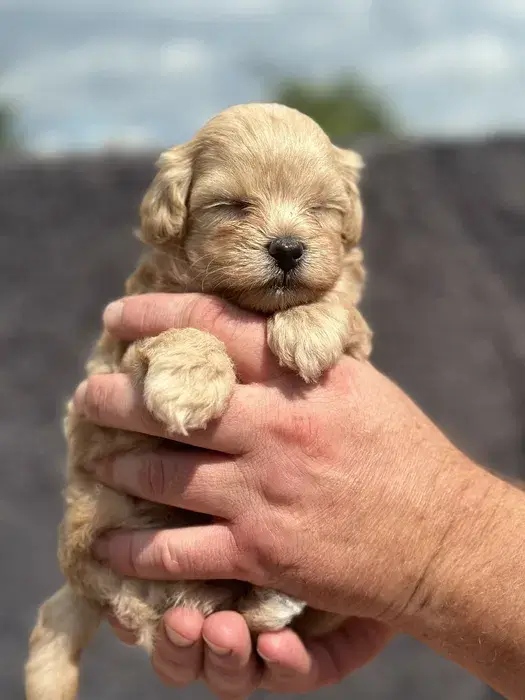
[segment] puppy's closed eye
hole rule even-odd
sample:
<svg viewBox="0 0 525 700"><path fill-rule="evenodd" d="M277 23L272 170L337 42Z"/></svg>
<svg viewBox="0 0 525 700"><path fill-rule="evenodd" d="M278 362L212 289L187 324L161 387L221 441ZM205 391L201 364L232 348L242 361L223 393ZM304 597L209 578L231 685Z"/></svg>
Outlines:
<svg viewBox="0 0 525 700"><path fill-rule="evenodd" d="M335 203L325 203L321 204L314 205L310 207L310 211L319 213L328 212L337 212L343 214L345 213L345 209L342 205Z"/></svg>
<svg viewBox="0 0 525 700"><path fill-rule="evenodd" d="M345 209L340 205L336 203L324 203L311 206L308 211L319 222L328 220L341 219L345 216Z"/></svg>
<svg viewBox="0 0 525 700"><path fill-rule="evenodd" d="M230 214L241 214L246 212L251 206L250 202L239 199L224 199L209 204L204 208L210 210L220 210Z"/></svg>

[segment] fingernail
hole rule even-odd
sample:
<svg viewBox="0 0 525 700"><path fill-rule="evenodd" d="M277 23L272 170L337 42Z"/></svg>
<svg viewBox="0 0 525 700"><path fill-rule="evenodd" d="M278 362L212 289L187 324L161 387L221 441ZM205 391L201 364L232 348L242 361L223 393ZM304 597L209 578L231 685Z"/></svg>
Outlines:
<svg viewBox="0 0 525 700"><path fill-rule="evenodd" d="M208 647L212 652L218 656L227 656L231 651L230 649L218 646L210 642L207 638L203 636L204 641Z"/></svg>
<svg viewBox="0 0 525 700"><path fill-rule="evenodd" d="M85 414L85 401L88 381L84 380L78 387L75 392L73 399L73 404L76 411L81 414Z"/></svg>
<svg viewBox="0 0 525 700"><path fill-rule="evenodd" d="M169 639L175 646L183 648L189 648L194 644L194 640L191 640L181 635L175 631L169 626L165 624L166 633Z"/></svg>
<svg viewBox="0 0 525 700"><path fill-rule="evenodd" d="M102 536L96 540L93 546L93 554L95 558L101 563L107 563L109 559L110 550L109 549L109 542L107 536Z"/></svg>
<svg viewBox="0 0 525 700"><path fill-rule="evenodd" d="M103 313L103 321L104 325L108 328L118 326L120 322L122 317L123 309L124 305L122 300L118 300L113 302L108 305Z"/></svg>

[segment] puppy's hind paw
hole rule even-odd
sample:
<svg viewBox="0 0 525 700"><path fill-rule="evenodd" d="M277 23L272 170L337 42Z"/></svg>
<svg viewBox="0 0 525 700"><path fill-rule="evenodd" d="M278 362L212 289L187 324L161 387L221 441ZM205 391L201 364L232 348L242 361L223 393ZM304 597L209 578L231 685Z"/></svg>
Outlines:
<svg viewBox="0 0 525 700"><path fill-rule="evenodd" d="M268 631L277 631L287 627L304 611L306 603L271 589L254 588L248 595L239 602L238 610L243 616L251 632L256 634Z"/></svg>
<svg viewBox="0 0 525 700"><path fill-rule="evenodd" d="M188 328L167 331L155 338L149 338L136 344L126 357L126 365L136 379L142 379L144 399L147 408L154 418L162 424L170 434L187 435L190 430L204 429L210 421L219 417L225 410L235 384L235 370L222 342L209 334L196 329Z"/></svg>

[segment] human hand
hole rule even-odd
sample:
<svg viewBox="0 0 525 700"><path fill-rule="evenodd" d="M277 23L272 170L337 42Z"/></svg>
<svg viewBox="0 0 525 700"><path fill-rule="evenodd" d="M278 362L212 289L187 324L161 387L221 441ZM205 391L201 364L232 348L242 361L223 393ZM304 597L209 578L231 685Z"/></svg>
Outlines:
<svg viewBox="0 0 525 700"><path fill-rule="evenodd" d="M337 631L306 646L292 630L259 635L256 646L259 659L255 656L249 631L243 618L236 612L218 612L205 619L198 611L179 608L169 611L164 617L152 660L152 665L163 682L168 686L183 687L201 679L217 697L226 700L239 700L247 697L258 687L269 691L295 693L310 692L324 686L336 683L371 660L390 640L392 633L387 627L375 621L355 618L350 619ZM135 644L134 635L121 627L115 619L110 617L109 621L120 640L127 644Z"/></svg>
<svg viewBox="0 0 525 700"><path fill-rule="evenodd" d="M468 489L471 508L477 504L475 466L460 454L400 390L368 364L345 358L315 386L306 388L299 378L279 367L265 345L265 320L201 295L152 295L125 299L116 318L105 314L108 330L127 339L156 334L170 327L194 326L209 331L224 341L243 384L238 385L226 414L205 431L197 431L179 440L204 449L124 456L92 466L98 479L110 486L149 500L210 514L221 519L209 526L163 532L118 533L98 543L97 555L122 574L154 579L236 578L267 587L278 588L324 610L394 622L418 608L424 600L439 550L453 529L458 500ZM162 428L147 414L135 390L125 375L92 376L76 393L76 407L96 423L158 435Z"/></svg>
<svg viewBox="0 0 525 700"><path fill-rule="evenodd" d="M362 663L380 648L390 634L384 620L396 631L410 632L470 670L507 697L520 697L525 683L524 600L520 592L525 573L523 554L525 502L522 492L473 464L452 446L404 394L370 366L346 358L315 387L308 388L277 366L266 347L264 321L200 295L152 295L126 301L116 318L107 317L108 329L126 339L156 334L170 327L194 326L210 331L225 342L241 381L223 418L185 440L204 449L121 458L93 466L100 481L138 496L219 516L220 520L207 527L156 533L119 533L97 544L100 558L122 574L150 578L237 578L280 589L325 610L376 618L370 622L362 619L361 635L376 639ZM161 430L148 415L126 377L118 374L92 378L78 392L75 403L94 422L157 435ZM334 652L346 650L338 667L344 670L355 652L334 636L305 647L288 631L259 637L259 650L264 639L279 641L279 669L302 657L306 668L318 666L330 646ZM241 623L235 613L217 614L201 625L222 621L217 633L225 635L234 618L240 626L231 639L233 658L248 659ZM233 691L223 693L228 698L243 695L239 689L253 687L246 679L246 669L253 668L251 656L239 672L223 667L221 676L233 681ZM313 676L292 670L292 690Z"/></svg>

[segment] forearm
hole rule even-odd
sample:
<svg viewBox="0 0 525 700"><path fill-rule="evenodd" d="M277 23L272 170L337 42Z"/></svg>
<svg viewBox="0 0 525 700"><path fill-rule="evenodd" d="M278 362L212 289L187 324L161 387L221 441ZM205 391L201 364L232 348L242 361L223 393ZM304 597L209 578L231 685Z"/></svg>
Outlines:
<svg viewBox="0 0 525 700"><path fill-rule="evenodd" d="M516 700L525 698L525 492L472 465L472 486L465 490L451 512L451 526L439 552L426 573L417 596L403 623L406 631L475 674L507 697Z"/></svg>

